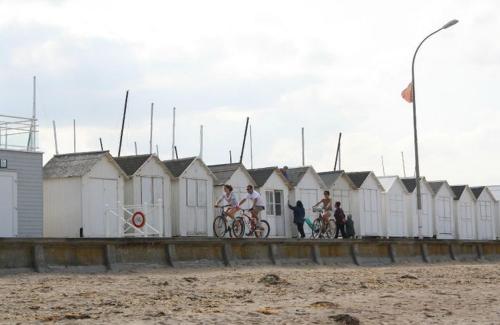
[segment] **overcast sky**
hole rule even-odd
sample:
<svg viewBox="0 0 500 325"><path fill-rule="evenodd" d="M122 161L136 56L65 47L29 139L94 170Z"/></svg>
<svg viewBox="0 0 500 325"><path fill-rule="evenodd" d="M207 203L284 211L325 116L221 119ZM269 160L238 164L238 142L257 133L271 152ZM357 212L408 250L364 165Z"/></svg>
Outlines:
<svg viewBox="0 0 500 325"><path fill-rule="evenodd" d="M403 174L401 152L405 154L407 176L414 175L412 105L404 102L400 95L411 79L411 57L421 39L455 17L460 23L432 37L422 47L417 60L416 73L421 174L432 180L445 179L452 184L488 185L500 183L500 100L498 93L500 82L500 1L245 1L85 1L0 1L0 114L31 115L32 76L36 74L38 82L38 115L41 127L40 142L46 161L54 154L51 121L57 122L60 153L73 151L72 120L77 119L77 151L97 150L102 136L105 148L117 153L125 91L130 90L123 153L133 155L136 140L141 153L149 152L149 112L151 101L155 104L154 143L159 145L160 159L171 159L172 107L177 107L177 126L176 141L180 157L199 155L199 126L204 125L204 160L210 164L229 162L229 149L235 161L239 157L246 116L250 117L253 134L253 166L258 167L278 165L297 166L301 164L301 127L305 127L306 163L321 172L333 168L338 132L342 132L342 168L349 171L371 170L382 176L381 155L384 159L386 175ZM247 149L243 163L250 169L250 155Z"/></svg>

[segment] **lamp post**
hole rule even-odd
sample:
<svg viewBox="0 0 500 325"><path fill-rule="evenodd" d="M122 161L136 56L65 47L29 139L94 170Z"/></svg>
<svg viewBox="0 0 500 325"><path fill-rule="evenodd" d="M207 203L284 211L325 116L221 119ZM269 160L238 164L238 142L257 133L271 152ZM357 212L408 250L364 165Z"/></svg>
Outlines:
<svg viewBox="0 0 500 325"><path fill-rule="evenodd" d="M413 116L414 136L415 158L416 187L417 195L417 205L418 227L418 235L419 239L423 239L422 228L421 212L422 208L421 196L420 177L419 165L418 148L417 127L416 114L416 105L415 86L415 82L414 69L416 56L420 48L425 41L432 36L440 31L448 28L459 22L455 19L450 21L443 26L437 30L431 33L422 40L416 49L413 57L412 64L412 88Z"/></svg>

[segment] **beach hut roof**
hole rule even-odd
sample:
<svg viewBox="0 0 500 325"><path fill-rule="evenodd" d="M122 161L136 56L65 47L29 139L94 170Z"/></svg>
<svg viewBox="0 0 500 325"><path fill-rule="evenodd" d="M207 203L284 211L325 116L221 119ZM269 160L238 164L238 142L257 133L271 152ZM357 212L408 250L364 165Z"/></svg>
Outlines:
<svg viewBox="0 0 500 325"><path fill-rule="evenodd" d="M143 155L136 155L116 157L113 158L116 162L128 176L132 176L137 173L137 171L149 161L149 160L154 159L158 161L166 173L173 176L169 169L160 161L156 155L152 154L145 154Z"/></svg>
<svg viewBox="0 0 500 325"><path fill-rule="evenodd" d="M280 178L284 181L288 188L291 188L291 184L289 180L285 177L281 171L277 166L272 166L274 167L267 167L255 169L252 169L248 170L249 173L255 182L257 187L262 187L267 181L274 171L276 171Z"/></svg>
<svg viewBox="0 0 500 325"><path fill-rule="evenodd" d="M43 169L44 178L54 178L77 177L81 177L89 173L94 166L105 157L123 174L126 175L119 165L115 161L109 153L109 151L94 151L92 152L85 152L64 154L56 155L49 160Z"/></svg>
<svg viewBox="0 0 500 325"><path fill-rule="evenodd" d="M252 185L256 185L254 180L247 170L243 164L237 163L231 163L227 164L209 165L208 167L217 178L217 185L225 185L235 172L241 167L242 170L248 177L252 182Z"/></svg>

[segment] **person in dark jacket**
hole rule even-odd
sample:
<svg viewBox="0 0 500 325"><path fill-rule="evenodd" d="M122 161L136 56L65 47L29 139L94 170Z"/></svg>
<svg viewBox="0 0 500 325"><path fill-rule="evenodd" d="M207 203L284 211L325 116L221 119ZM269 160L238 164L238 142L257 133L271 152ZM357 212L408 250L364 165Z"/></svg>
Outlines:
<svg viewBox="0 0 500 325"><path fill-rule="evenodd" d="M305 210L301 201L297 201L297 202L295 207L291 205L288 203L289 208L294 211L293 212L294 216L293 222L296 224L298 232L300 233L301 238L305 238L304 227L303 229L305 218Z"/></svg>
<svg viewBox="0 0 500 325"><path fill-rule="evenodd" d="M346 238L345 229L346 218L342 208L340 207L341 203L337 201L335 204L335 210L334 215L336 226L336 230L335 237L333 238L338 238L339 232L340 231L342 238Z"/></svg>
<svg viewBox="0 0 500 325"><path fill-rule="evenodd" d="M354 238L355 234L354 224L352 219L352 215L349 214L347 217L346 226L346 238Z"/></svg>

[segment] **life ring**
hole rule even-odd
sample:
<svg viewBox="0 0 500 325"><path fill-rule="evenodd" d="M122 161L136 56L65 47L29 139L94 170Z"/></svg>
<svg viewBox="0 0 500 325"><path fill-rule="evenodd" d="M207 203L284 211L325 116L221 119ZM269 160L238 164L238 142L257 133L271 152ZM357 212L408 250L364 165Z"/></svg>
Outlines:
<svg viewBox="0 0 500 325"><path fill-rule="evenodd" d="M144 213L140 211L136 211L132 216L131 221L133 225L137 228L141 228L144 226L146 219Z"/></svg>

